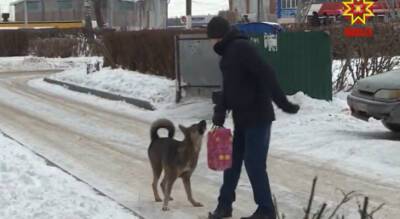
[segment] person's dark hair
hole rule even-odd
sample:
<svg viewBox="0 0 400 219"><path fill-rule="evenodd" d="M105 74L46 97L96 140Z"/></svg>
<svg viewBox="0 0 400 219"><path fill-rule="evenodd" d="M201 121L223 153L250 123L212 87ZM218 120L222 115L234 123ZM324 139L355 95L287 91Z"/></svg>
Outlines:
<svg viewBox="0 0 400 219"><path fill-rule="evenodd" d="M217 17L213 17L210 21L207 26L207 34L209 38L213 38L215 39L222 38L230 31L231 27L228 21L222 17L218 16Z"/></svg>

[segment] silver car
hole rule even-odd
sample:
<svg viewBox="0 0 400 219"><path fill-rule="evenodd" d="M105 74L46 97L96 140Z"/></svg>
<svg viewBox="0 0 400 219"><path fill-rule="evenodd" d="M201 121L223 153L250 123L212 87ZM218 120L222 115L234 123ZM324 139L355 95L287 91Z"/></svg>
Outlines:
<svg viewBox="0 0 400 219"><path fill-rule="evenodd" d="M367 122L370 117L383 121L381 122L389 129L394 132L400 132L400 70L394 70L389 72L377 75L363 79L357 82L352 92L348 97L347 102L351 109L352 115Z"/></svg>

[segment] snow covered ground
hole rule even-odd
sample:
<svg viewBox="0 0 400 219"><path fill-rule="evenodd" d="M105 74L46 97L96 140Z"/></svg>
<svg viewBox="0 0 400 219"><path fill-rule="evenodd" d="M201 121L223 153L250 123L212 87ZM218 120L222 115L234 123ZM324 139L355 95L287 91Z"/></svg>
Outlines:
<svg viewBox="0 0 400 219"><path fill-rule="evenodd" d="M15 71L27 71L48 70L52 70L57 69L62 70L74 68L85 68L86 70L86 65L91 63L95 63L97 61L102 62L103 57L82 57L76 58L78 57L64 58L46 58L40 57L29 56L25 57L0 57L0 72Z"/></svg>
<svg viewBox="0 0 400 219"><path fill-rule="evenodd" d="M319 166L344 172L352 176L358 176L374 182L396 185L400 184L400 148L398 143L400 136L392 134L385 129L378 121L373 120L368 123L352 118L346 103L346 93L336 94L332 102L323 101L310 98L301 93L289 97L292 101L300 104L302 108L298 115L287 115L277 108L277 121L274 123L272 137L270 156L304 161L313 166ZM59 95L111 111L132 116L146 122L151 122L158 118L163 117L173 119L175 123L189 124L200 119L210 119L212 114L212 105L209 99L199 98L184 99L182 103L174 104L174 81L159 77L144 75L119 69L114 70L106 69L86 76L86 65L72 64L67 71L51 76L54 78L61 79L68 82L148 100L155 104L158 110L152 112L143 110L121 102L105 100L94 96L73 92L59 86L48 84L39 79L34 80L29 83L30 86L47 92ZM216 174L212 174L199 167L199 174L207 175L207 178L220 177ZM94 124L84 124L84 128L89 132L96 131ZM290 196L283 196L285 201L291 203L295 206L299 205L297 201L289 200ZM199 166L206 166L205 154L203 153ZM232 127L232 120L228 119L226 125ZM273 185L275 193L280 185ZM127 136L115 136L115 138L124 138ZM78 59L81 64L86 62ZM56 60L54 65L59 65Z"/></svg>
<svg viewBox="0 0 400 219"><path fill-rule="evenodd" d="M135 219L136 217L113 201L105 197L99 195L90 187L55 167L48 165L44 159L36 155L23 146L0 133L0 218L18 219L16 218L27 219L33 218L48 219L52 218L63 219L77 218L75 219L96 218L103 219L120 218Z"/></svg>
<svg viewBox="0 0 400 219"><path fill-rule="evenodd" d="M340 93L334 96L333 102L313 99L301 93L299 93L289 98L294 102L301 104L301 112L297 115L288 115L277 109L277 120L274 124L272 142L272 154L278 154L311 162L329 163L333 168L338 168L347 172L380 181L396 184L400 182L400 157L395 155L400 153L400 148L397 141L400 137L389 132L377 120L372 120L368 123L356 119L351 116L346 101L347 93ZM114 109L138 116L144 120L150 122L156 118L165 117L186 123L205 118L210 120L212 112L212 105L210 100L202 98L187 99L182 104L176 105L174 101L175 88L174 81L154 76L145 75L120 69L112 70L107 68L89 75L82 69L75 68L52 76L52 78L76 84L150 101L158 107L158 111L152 112L135 109L120 103L105 102L109 109ZM89 102L94 101L82 95L68 92L62 88L56 89L52 86L39 81L34 81L30 85L77 98ZM233 127L231 119L227 121L228 126Z"/></svg>
<svg viewBox="0 0 400 219"><path fill-rule="evenodd" d="M313 99L300 93L289 98L293 101L300 104L301 108L299 115L291 116L286 115L281 111L278 112L278 119L274 126L274 130L272 136L273 153L304 160L308 160L311 163L318 162L322 164L328 164L332 167L353 174L379 181L396 185L400 184L400 149L399 145L400 135L393 134L386 130L378 120L370 120L369 123L353 118L350 114L346 101L347 93L340 93L335 96L333 101L329 102Z"/></svg>

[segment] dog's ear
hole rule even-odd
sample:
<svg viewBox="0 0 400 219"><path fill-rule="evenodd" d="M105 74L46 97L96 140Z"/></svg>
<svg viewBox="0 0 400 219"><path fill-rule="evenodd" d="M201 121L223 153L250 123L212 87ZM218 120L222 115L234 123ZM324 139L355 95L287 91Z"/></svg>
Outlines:
<svg viewBox="0 0 400 219"><path fill-rule="evenodd" d="M186 135L188 131L188 128L185 127L181 125L178 126L179 128L182 132L183 133Z"/></svg>
<svg viewBox="0 0 400 219"><path fill-rule="evenodd" d="M203 120L199 122L199 125L203 127L206 127L207 124L205 120Z"/></svg>
<svg viewBox="0 0 400 219"><path fill-rule="evenodd" d="M206 130L207 126L207 124L205 120L201 120L203 121L199 122L198 126L200 135L201 134L204 134Z"/></svg>

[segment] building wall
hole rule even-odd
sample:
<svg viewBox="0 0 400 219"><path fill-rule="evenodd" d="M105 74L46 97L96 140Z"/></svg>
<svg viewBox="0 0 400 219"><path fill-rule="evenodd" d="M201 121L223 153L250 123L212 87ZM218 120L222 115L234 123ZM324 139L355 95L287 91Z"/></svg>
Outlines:
<svg viewBox="0 0 400 219"><path fill-rule="evenodd" d="M129 2L124 2L120 0L114 0L114 9L113 24L119 26L124 27L124 29L162 29L166 28L167 16L167 6L168 8L167 0L140 1L135 3ZM109 17L108 20L112 20Z"/></svg>
<svg viewBox="0 0 400 219"><path fill-rule="evenodd" d="M236 11L238 12L241 17L245 14L251 14L253 17L253 21L255 20L257 15L258 1L256 0L232 0L231 4L232 6L231 10ZM263 21L275 21L276 19L275 10L276 12L276 0L263 0L262 3L263 10L262 11L261 17Z"/></svg>
<svg viewBox="0 0 400 219"><path fill-rule="evenodd" d="M42 8L42 3L38 0L30 0L26 3L28 3L28 14L29 20L36 21L42 21L43 14L42 13L41 6ZM15 20L18 21L23 21L24 19L24 2L22 2L15 5Z"/></svg>
<svg viewBox="0 0 400 219"><path fill-rule="evenodd" d="M150 1L145 1L146 6L145 7L147 10L148 15L147 18L148 27L152 29L162 29L166 28L167 18L168 14L167 9L168 11L168 0L154 0Z"/></svg>
<svg viewBox="0 0 400 219"><path fill-rule="evenodd" d="M83 1L79 0L28 0L28 19L31 21L57 21L78 20L82 20L83 16ZM22 2L15 5L15 20L20 21L24 20L24 3Z"/></svg>
<svg viewBox="0 0 400 219"><path fill-rule="evenodd" d="M167 14L167 0L149 0L133 2L134 1L114 0L107 0L104 5L102 13L106 24L110 25L115 28L119 28L128 30L149 29L157 29L166 28ZM29 21L56 21L79 20L84 20L85 12L83 2L85 1L82 0L28 0L31 7L28 7L28 15ZM23 2L15 4L15 21L24 21L24 3ZM92 7L92 18L95 19L94 11ZM112 8L110 5L111 1L113 4ZM44 4L40 3L43 1Z"/></svg>

